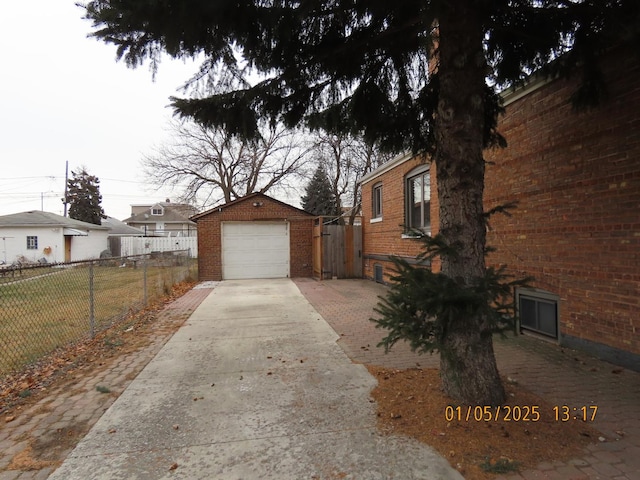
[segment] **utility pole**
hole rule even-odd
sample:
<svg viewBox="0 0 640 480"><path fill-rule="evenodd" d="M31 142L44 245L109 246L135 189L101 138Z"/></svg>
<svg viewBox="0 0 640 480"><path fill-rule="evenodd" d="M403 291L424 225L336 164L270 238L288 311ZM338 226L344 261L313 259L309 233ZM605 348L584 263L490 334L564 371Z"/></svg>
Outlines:
<svg viewBox="0 0 640 480"><path fill-rule="evenodd" d="M65 182L64 197L63 201L64 205L64 217L67 217L68 197L68 161L66 161L65 176Z"/></svg>

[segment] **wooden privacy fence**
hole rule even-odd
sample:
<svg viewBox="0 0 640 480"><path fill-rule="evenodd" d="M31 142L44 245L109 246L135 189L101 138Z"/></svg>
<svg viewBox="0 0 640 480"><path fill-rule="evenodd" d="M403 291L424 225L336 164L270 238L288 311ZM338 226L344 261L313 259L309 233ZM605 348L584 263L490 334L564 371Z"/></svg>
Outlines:
<svg viewBox="0 0 640 480"><path fill-rule="evenodd" d="M362 225L343 225L331 223L331 218L319 217L314 220L313 237L313 274L315 279L348 278L362 278Z"/></svg>

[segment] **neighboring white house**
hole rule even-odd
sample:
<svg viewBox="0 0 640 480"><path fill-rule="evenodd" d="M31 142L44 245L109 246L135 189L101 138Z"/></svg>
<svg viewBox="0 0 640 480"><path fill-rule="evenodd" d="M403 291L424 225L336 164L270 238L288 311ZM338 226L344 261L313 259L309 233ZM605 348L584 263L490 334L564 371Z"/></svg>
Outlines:
<svg viewBox="0 0 640 480"><path fill-rule="evenodd" d="M16 261L23 260L34 262L44 260L49 263L57 263L99 258L101 252L108 248L109 227L83 222L44 211L30 211L3 216L0 216L0 262L10 264Z"/></svg>

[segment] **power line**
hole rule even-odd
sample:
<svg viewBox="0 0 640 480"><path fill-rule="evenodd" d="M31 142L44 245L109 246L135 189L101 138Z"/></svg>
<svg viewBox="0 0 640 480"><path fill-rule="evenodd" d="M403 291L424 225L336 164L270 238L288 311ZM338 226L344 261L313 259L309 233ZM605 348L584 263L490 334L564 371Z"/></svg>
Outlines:
<svg viewBox="0 0 640 480"><path fill-rule="evenodd" d="M47 175L43 176L31 176L9 177L4 177L0 178L0 182L5 181L28 180L47 180L56 181L60 180L64 181L64 177L58 176ZM101 181L105 180L119 182L123 183L142 184L144 185L147 182L142 182L138 180L134 180L118 179L98 176L99 180Z"/></svg>

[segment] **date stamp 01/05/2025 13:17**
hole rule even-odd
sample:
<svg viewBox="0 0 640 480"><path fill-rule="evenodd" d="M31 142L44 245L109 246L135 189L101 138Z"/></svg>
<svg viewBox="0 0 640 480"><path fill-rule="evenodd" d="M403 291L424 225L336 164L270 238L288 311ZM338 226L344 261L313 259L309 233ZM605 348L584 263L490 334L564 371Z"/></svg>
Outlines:
<svg viewBox="0 0 640 480"><path fill-rule="evenodd" d="M446 421L451 422L456 421L461 422L463 421L468 422L472 421L479 422L534 422L541 421L544 413L550 414L553 421L562 422L576 421L591 422L595 420L598 409L597 405L586 405L573 407L566 405L558 405L554 406L547 412L537 405L513 406L474 406L470 405L456 406L449 405L445 409L444 415Z"/></svg>

